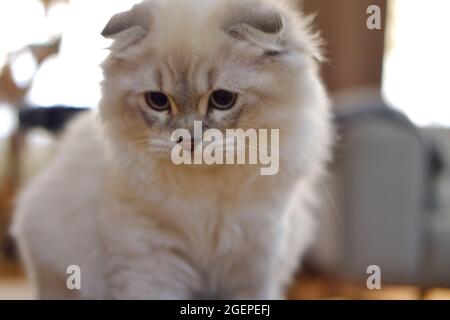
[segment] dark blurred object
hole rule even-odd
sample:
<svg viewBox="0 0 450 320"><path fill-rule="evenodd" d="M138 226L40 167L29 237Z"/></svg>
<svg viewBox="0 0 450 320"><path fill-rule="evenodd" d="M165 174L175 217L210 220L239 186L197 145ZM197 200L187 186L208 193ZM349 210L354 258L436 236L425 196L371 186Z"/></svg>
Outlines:
<svg viewBox="0 0 450 320"><path fill-rule="evenodd" d="M430 153L431 151L430 160L430 168L429 168L432 175L437 176L442 172L445 167L445 161L443 157L442 153L439 148L434 142L431 146L431 148Z"/></svg>
<svg viewBox="0 0 450 320"><path fill-rule="evenodd" d="M433 280L438 283L444 279L446 284L450 286L450 188L450 128L440 127L422 129L423 134L428 140L433 142L433 147L438 151L436 158L432 159L432 167L431 174L433 174L431 189L433 193L433 203L434 209L427 225L428 247L429 253L427 257L428 275Z"/></svg>
<svg viewBox="0 0 450 320"><path fill-rule="evenodd" d="M17 252L13 238L7 233L6 233L5 237L1 242L1 250L3 254L6 259L13 260L17 258Z"/></svg>
<svg viewBox="0 0 450 320"><path fill-rule="evenodd" d="M57 133L59 131L64 128L65 124L73 117L81 112L88 110L88 108L73 107L63 106L55 106L51 107L32 107L22 108L19 113L19 128L22 130L26 130L34 128L43 128L51 132Z"/></svg>

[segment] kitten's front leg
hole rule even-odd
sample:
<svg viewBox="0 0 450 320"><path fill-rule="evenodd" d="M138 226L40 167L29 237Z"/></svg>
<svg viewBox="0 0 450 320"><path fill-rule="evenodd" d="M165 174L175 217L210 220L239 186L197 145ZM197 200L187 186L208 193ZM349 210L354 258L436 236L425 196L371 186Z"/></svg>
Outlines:
<svg viewBox="0 0 450 320"><path fill-rule="evenodd" d="M234 300L279 300L284 298L280 291L274 287L272 283L262 284L261 286L254 288L248 288L244 290L240 290L233 295L231 299Z"/></svg>
<svg viewBox="0 0 450 320"><path fill-rule="evenodd" d="M232 277L232 281L230 283L235 282L235 287L230 291L230 296L225 299L238 300L275 300L282 299L283 295L281 291L281 287L274 276L275 272L270 262L260 260L256 254L250 258L253 260L254 264L249 266L243 265L240 266L240 275L236 277Z"/></svg>
<svg viewBox="0 0 450 320"><path fill-rule="evenodd" d="M117 299L191 299L196 284L200 283L197 273L182 256L183 244L176 236L167 231L148 217L132 213L125 213L115 207L113 210L103 211L100 221L100 234L103 250L105 279L107 283L107 293L110 298Z"/></svg>
<svg viewBox="0 0 450 320"><path fill-rule="evenodd" d="M286 240L287 236L284 216L278 212L282 211L283 206L274 201L267 201L240 207L240 216L246 218L238 222L241 226L241 237L237 236L232 237L233 241L236 241L235 246L238 250L235 254L225 284L228 293L230 293L229 299L250 300L283 299L283 286L278 274L278 270L283 249L287 245Z"/></svg>
<svg viewBox="0 0 450 320"><path fill-rule="evenodd" d="M169 252L164 250L149 250L149 256L140 258L127 257L124 262L124 254L120 259L112 257L107 262L107 287L110 298L115 299L149 299L153 300L168 299L172 300L177 299L192 299L193 297L189 282L195 283L195 276L189 274L193 270L189 270L182 260L178 259ZM194 278L192 281L188 279Z"/></svg>

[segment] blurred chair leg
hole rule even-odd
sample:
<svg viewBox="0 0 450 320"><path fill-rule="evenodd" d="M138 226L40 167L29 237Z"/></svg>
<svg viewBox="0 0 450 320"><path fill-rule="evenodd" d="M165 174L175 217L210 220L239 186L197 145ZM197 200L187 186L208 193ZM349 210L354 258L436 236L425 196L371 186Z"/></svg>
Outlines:
<svg viewBox="0 0 450 320"><path fill-rule="evenodd" d="M9 155L7 165L7 173L8 173L4 187L3 194L3 202L2 207L3 215L2 219L5 223L1 224L6 227L3 231L1 229L2 239L0 239L1 247L1 255L10 260L15 260L17 256L13 239L10 236L8 230L11 220L14 207L14 199L18 188L20 184L20 159L21 151L24 141L24 133L22 130L18 130L10 136Z"/></svg>

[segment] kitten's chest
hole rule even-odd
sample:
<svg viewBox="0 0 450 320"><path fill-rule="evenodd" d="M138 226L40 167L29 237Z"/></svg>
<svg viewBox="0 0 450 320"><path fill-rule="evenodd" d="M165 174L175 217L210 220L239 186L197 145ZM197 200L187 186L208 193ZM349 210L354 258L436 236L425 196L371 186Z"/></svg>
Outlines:
<svg viewBox="0 0 450 320"><path fill-rule="evenodd" d="M232 204L228 203L222 207L222 217L212 226L205 225L197 230L197 235L192 235L191 250L194 268L203 276L202 292L208 292L214 297L228 299L246 288L261 285L262 280L272 273L276 260L277 253L285 240L286 234L282 220L283 207L278 204L255 201L244 205Z"/></svg>
<svg viewBox="0 0 450 320"><path fill-rule="evenodd" d="M175 222L182 238L188 241L184 241L186 253L197 267L201 269L212 270L219 268L232 268L232 265L247 260L250 256L265 255L266 250L271 250L275 241L282 229L280 216L284 210L283 204L275 199L269 197L261 198L247 194L237 197L212 197L200 203L186 203L177 207L178 216Z"/></svg>

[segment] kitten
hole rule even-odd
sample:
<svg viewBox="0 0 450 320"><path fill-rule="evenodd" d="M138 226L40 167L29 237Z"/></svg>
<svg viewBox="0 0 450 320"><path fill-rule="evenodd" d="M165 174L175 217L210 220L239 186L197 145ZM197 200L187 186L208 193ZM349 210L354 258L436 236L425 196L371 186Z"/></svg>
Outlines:
<svg viewBox="0 0 450 320"><path fill-rule="evenodd" d="M318 38L309 31L310 20L279 1L251 0L149 0L113 17L102 32L104 36L113 39L110 55L103 64L105 78L98 122L94 113L81 116L70 125L54 161L21 195L13 228L26 265L41 298L189 299L204 298L235 299L281 298L314 231L314 220L309 208L315 197L314 187L322 175L329 153L332 137L327 96L318 75L317 60L320 56ZM197 119L206 127L223 131L227 128L279 129L279 174L260 177L258 165L175 165L170 158L172 148L183 141L173 141L170 134L177 128L191 129ZM81 271L81 290L68 290L66 269L71 265L78 265ZM185 141L187 149L195 148L196 141Z"/></svg>

